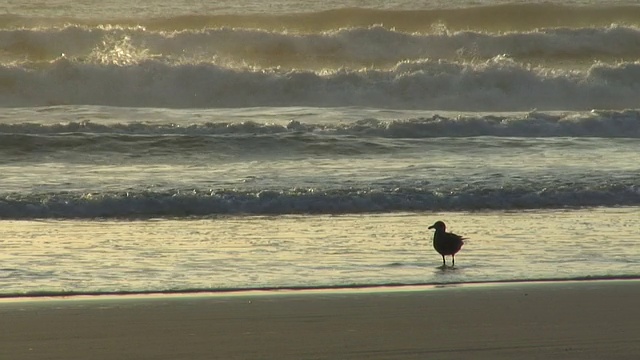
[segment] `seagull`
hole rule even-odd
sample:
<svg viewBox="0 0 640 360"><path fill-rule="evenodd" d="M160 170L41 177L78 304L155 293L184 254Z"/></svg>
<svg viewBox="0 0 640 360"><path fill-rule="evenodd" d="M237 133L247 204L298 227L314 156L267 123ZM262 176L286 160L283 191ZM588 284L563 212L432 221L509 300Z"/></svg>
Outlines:
<svg viewBox="0 0 640 360"><path fill-rule="evenodd" d="M452 255L452 267L455 267L455 260L454 256L461 248L466 238L456 234L446 232L446 227L445 223L441 221L438 221L428 228L431 229L435 229L435 232L433 240L433 245L436 251L442 256L443 262L443 267L446 267L445 255Z"/></svg>

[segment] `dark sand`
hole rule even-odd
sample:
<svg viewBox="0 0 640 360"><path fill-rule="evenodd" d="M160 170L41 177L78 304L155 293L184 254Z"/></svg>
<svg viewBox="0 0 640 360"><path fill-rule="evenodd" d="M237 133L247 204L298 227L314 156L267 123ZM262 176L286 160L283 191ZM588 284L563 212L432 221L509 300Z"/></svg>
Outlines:
<svg viewBox="0 0 640 360"><path fill-rule="evenodd" d="M187 296L120 296L59 299L0 300L0 360L69 359L113 360L136 359L172 360L229 359L640 359L640 281L612 281L495 284L416 288L364 289L349 291L299 291Z"/></svg>

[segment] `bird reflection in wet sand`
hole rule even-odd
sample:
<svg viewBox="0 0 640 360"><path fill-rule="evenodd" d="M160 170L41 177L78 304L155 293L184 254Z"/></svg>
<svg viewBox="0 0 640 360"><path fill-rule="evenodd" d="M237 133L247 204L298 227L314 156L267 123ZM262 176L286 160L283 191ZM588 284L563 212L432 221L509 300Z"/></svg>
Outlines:
<svg viewBox="0 0 640 360"><path fill-rule="evenodd" d="M443 262L442 268L446 267L445 255L451 255L452 259L452 267L455 267L455 254L460 250L464 243L465 238L454 233L446 232L446 227L445 223L441 221L438 221L428 228L431 229L435 229L433 241L433 245L436 251L442 256Z"/></svg>

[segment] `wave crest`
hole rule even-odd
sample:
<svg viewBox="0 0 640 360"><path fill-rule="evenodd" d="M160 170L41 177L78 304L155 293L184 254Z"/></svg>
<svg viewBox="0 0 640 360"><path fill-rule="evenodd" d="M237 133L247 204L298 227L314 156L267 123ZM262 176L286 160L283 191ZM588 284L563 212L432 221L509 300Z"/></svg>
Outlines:
<svg viewBox="0 0 640 360"><path fill-rule="evenodd" d="M307 34L228 27L173 31L152 31L142 27L100 26L93 28L77 25L68 25L62 28L0 30L0 47L4 49L3 57L18 62L52 61L62 55L75 61L104 64L103 58L127 57L131 60L123 64L141 63L152 55L173 64L203 62L253 65L261 68L280 67L317 70L344 67L358 68L365 67L388 68L403 60L412 60L428 58L468 61L475 59L489 59L505 54L519 62L540 63L572 60L579 63L590 63L594 60L636 60L640 55L640 31L638 27L613 25L597 28L565 28L537 29L524 32L513 31L494 34L480 31L450 31L446 28L438 33L408 33L378 25L342 28Z"/></svg>
<svg viewBox="0 0 640 360"><path fill-rule="evenodd" d="M437 189L407 188L382 189L356 188L328 190L316 189L262 190L246 191L238 190L178 191L165 193L145 192L134 192L95 194L49 194L22 196L4 195L0 200L0 218L20 219L25 218L133 218L235 215L328 214L361 213L403 211L454 211L536 209L603 206L640 206L640 189L637 185L613 183L593 186L493 189L460 189L456 191L442 191Z"/></svg>

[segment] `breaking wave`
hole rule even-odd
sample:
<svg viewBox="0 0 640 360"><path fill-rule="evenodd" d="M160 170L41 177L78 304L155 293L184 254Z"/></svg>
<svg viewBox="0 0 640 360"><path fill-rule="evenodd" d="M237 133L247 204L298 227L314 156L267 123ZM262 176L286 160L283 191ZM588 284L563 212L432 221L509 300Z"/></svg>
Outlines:
<svg viewBox="0 0 640 360"><path fill-rule="evenodd" d="M100 105L138 107L202 108L298 106L333 107L345 106L464 111L499 111L615 109L634 108L640 101L637 85L640 81L640 63L626 63L615 65L598 64L583 72L537 69L531 69L501 57L477 64L451 62L440 60L426 60L403 62L388 70L340 70L322 73L312 71L238 70L207 63L188 65L170 65L160 61L148 60L138 64L125 66L113 65L80 64L63 58L41 69L30 69L3 66L0 70L0 106Z"/></svg>
<svg viewBox="0 0 640 360"><path fill-rule="evenodd" d="M598 28L548 28L516 32L490 33L470 30L454 31L444 28L428 33L408 33L378 25L332 29L316 33L297 33L228 27L164 32L151 31L143 27L99 26L94 28L78 25L68 25L61 28L11 29L0 30L0 44L4 58L22 62L52 61L63 55L78 62L129 64L138 63L152 57L175 63L215 61L238 65L281 66L297 68L333 68L343 66L359 67L384 66L390 67L401 61L429 58L444 59L489 59L505 54L513 58L531 63L574 60L580 60L589 63L597 59L610 60L637 59L640 54L640 31L638 27L611 24Z"/></svg>

